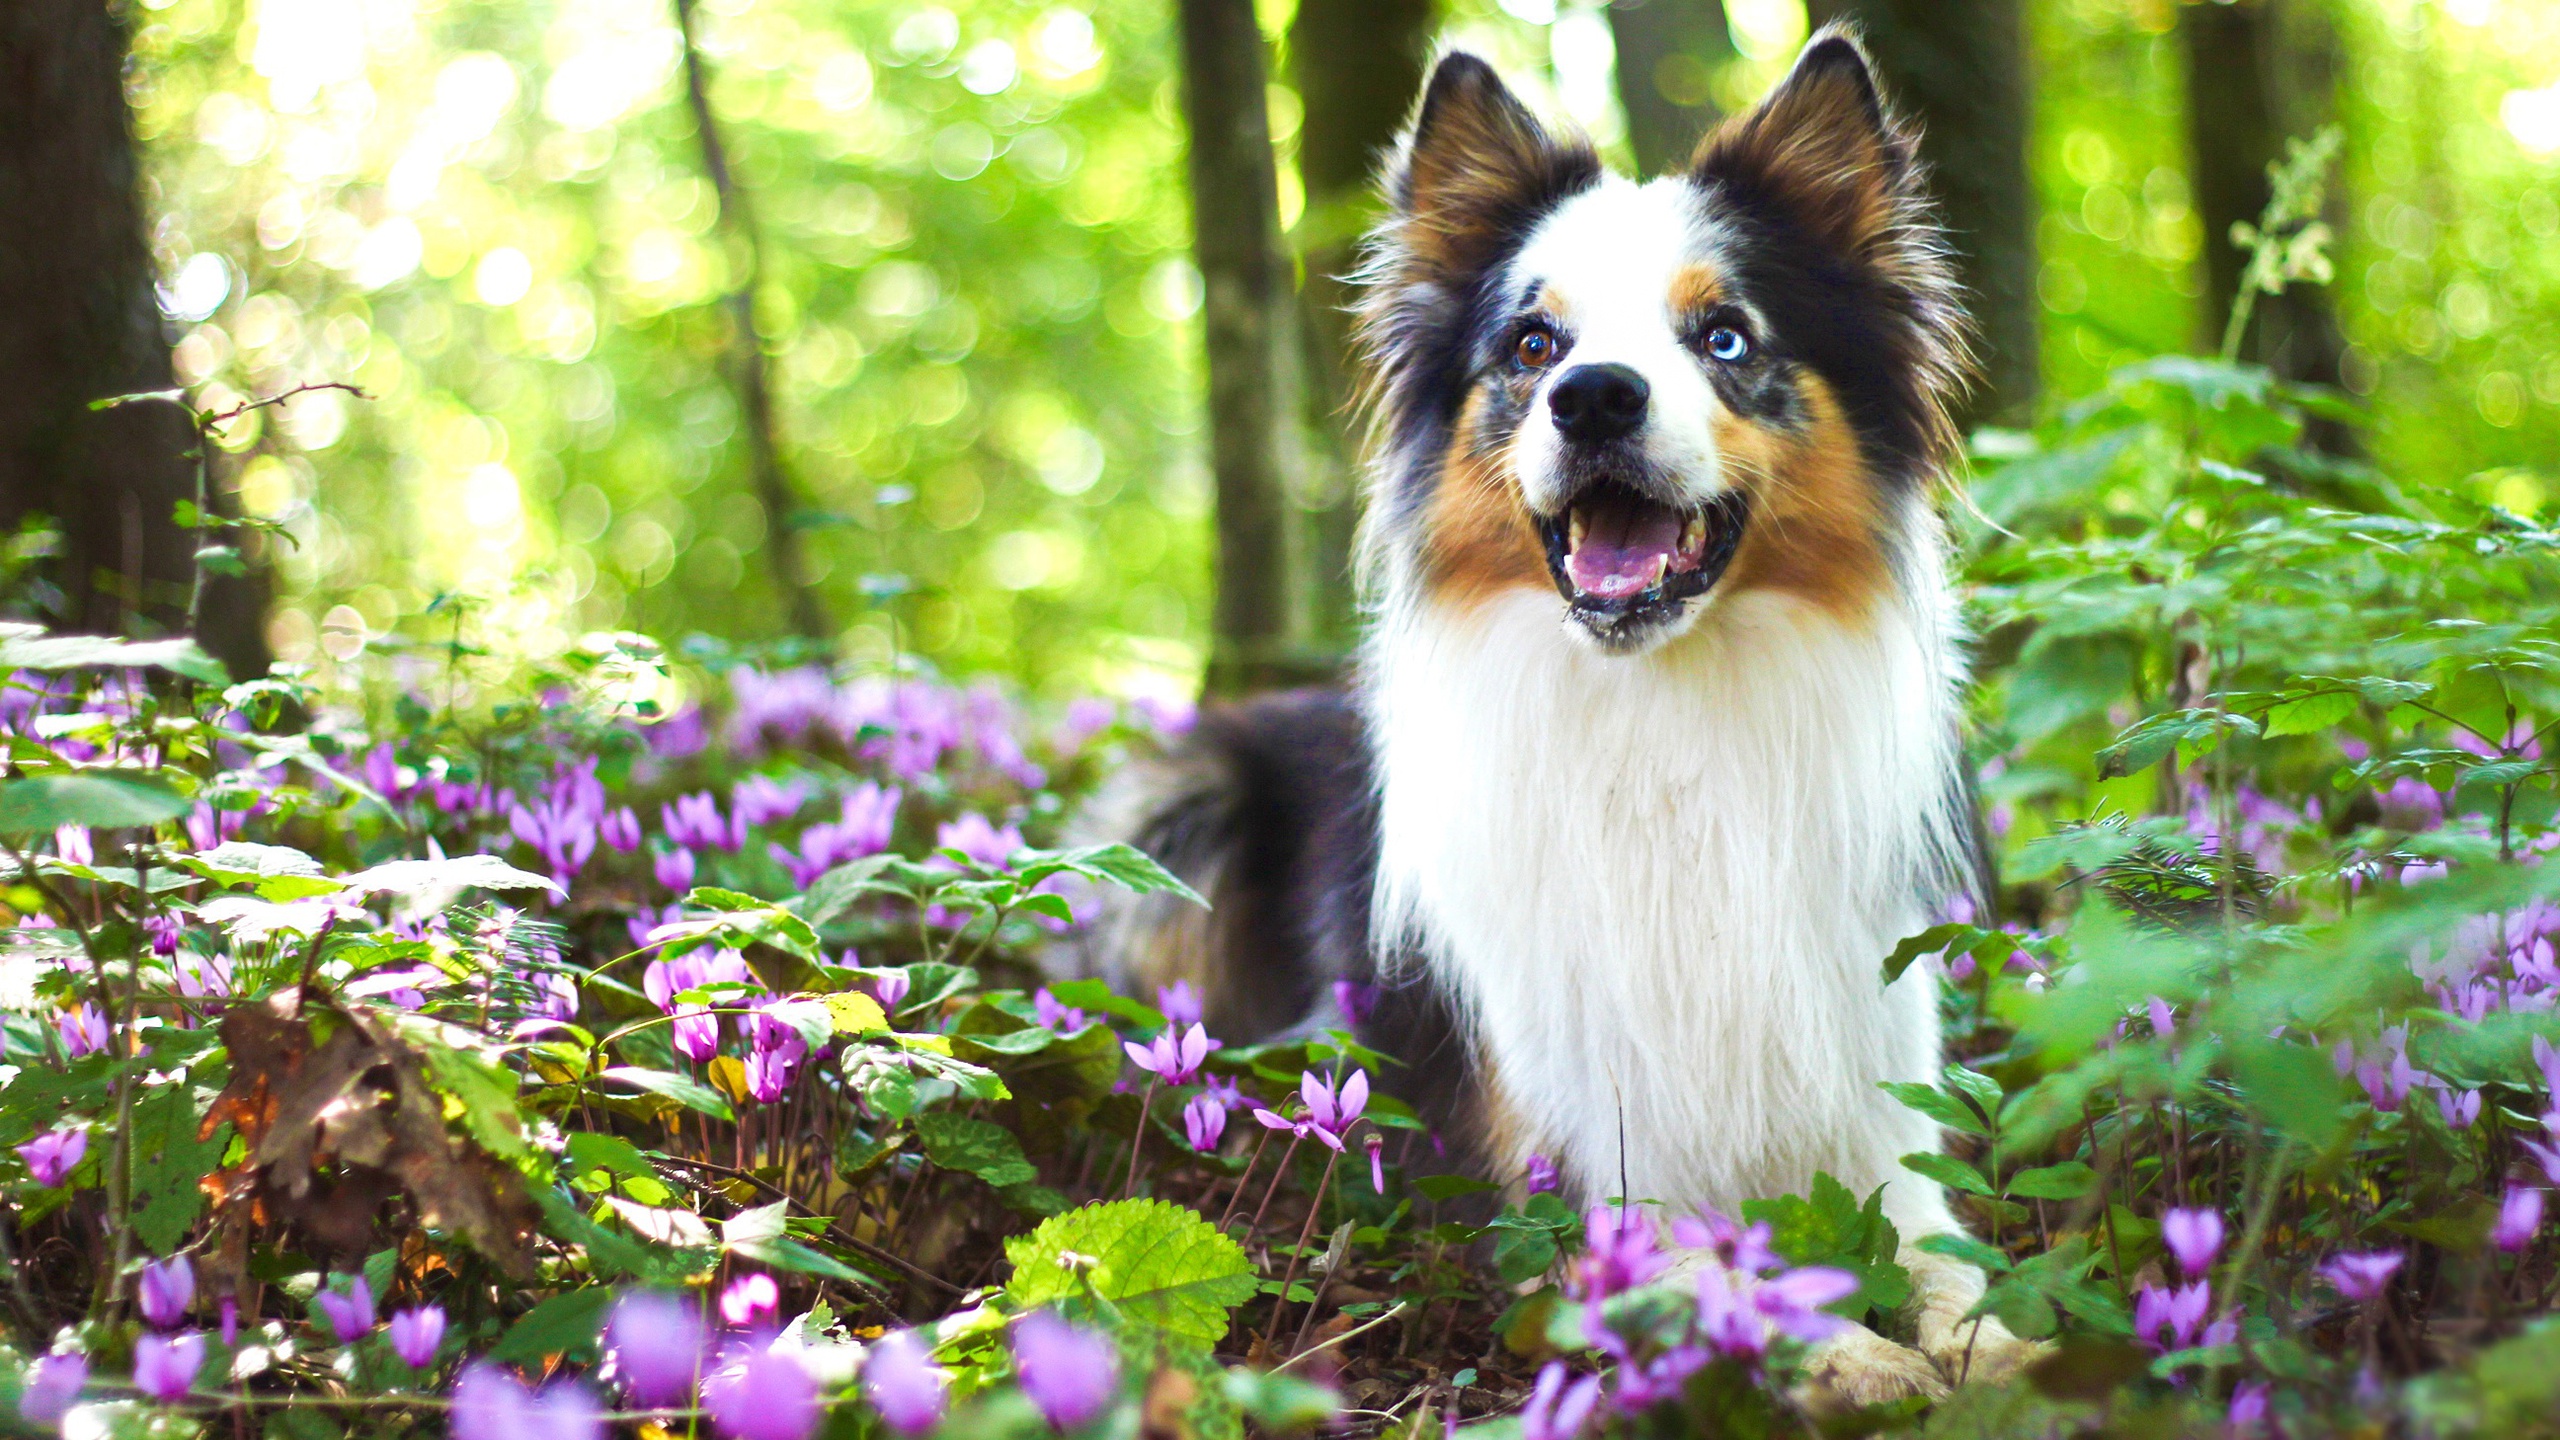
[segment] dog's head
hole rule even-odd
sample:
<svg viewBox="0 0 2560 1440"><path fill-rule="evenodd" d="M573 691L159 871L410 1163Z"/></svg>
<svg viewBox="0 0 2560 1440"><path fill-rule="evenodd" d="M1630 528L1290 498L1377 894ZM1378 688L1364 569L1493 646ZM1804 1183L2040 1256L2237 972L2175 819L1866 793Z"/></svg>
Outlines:
<svg viewBox="0 0 2560 1440"><path fill-rule="evenodd" d="M1577 630L1606 652L1639 653L1684 631L1720 594L1759 586L1794 591L1818 605L1854 611L1888 585L1898 494L1928 483L1955 438L1946 410L1965 363L1964 323L1922 187L1913 134L1886 109L1855 39L1834 30L1817 36L1767 100L1708 135L1686 171L1640 185L1606 173L1586 142L1550 135L1480 59L1455 53L1440 61L1386 179L1390 213L1372 237L1362 324L1377 439L1372 538L1425 593L1461 604L1520 586L1554 587Z"/></svg>

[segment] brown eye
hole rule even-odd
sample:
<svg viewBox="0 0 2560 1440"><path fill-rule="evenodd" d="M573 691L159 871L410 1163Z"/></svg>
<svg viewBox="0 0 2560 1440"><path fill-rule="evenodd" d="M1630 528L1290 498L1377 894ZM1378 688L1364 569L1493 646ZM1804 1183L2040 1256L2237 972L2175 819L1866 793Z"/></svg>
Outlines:
<svg viewBox="0 0 2560 1440"><path fill-rule="evenodd" d="M1523 367L1531 369L1544 368L1555 360L1558 348L1555 336L1544 330L1533 329L1522 335L1515 347L1516 358Z"/></svg>

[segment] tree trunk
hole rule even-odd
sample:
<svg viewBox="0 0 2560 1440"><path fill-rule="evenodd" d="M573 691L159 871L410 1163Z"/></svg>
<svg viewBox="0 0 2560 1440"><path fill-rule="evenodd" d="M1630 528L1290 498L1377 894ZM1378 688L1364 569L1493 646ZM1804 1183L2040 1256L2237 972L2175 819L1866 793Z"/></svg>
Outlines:
<svg viewBox="0 0 2560 1440"><path fill-rule="evenodd" d="M1357 624L1352 552L1359 511L1358 454L1347 276L1356 263L1358 238L1376 216L1374 174L1416 102L1428 60L1437 0L1300 0L1289 33L1290 80L1304 105L1298 153L1307 206L1297 230L1304 275L1299 307L1308 416L1305 467L1299 494L1310 658L1321 662L1347 655Z"/></svg>
<svg viewBox="0 0 2560 1440"><path fill-rule="evenodd" d="M1212 694L1235 694L1292 679L1288 523L1298 394L1293 286L1279 242L1275 169L1268 123L1265 56L1252 0L1180 0L1180 16L1195 252L1202 279L1217 540L1213 644L1206 684Z"/></svg>
<svg viewBox="0 0 2560 1440"><path fill-rule="evenodd" d="M2339 45L2328 16L2316 0L2241 0L2182 6L2180 21L2187 65L2189 150L2194 200L2202 227L2207 285L2198 320L2205 350L2219 347L2247 256L2230 240L2235 222L2257 222L2271 197L2268 167L2282 158L2287 137L2307 137L2332 120ZM2336 387L2341 383L2344 341L2327 288L2298 283L2279 295L2259 296L2239 353L2288 379ZM2326 420L2315 422L2308 441L2331 454L2349 453L2353 432ZM2335 233L2341 230L2349 213L2333 177L2323 215Z"/></svg>
<svg viewBox="0 0 2560 1440"><path fill-rule="evenodd" d="M174 388L175 380L159 313L122 76L126 36L106 0L18 0L0 9L0 525L48 515L60 526L61 544L47 575L60 594L52 619L68 629L162 635L183 626L195 543L174 521L175 502L193 495L192 428L176 405L144 402L93 413L88 402L113 395ZM237 673L265 668L255 616L216 648ZM209 590L209 606L239 600L245 588L236 582Z"/></svg>
<svg viewBox="0 0 2560 1440"><path fill-rule="evenodd" d="M1719 114L1711 89L1716 74L1735 55L1722 0L1611 0L1607 11L1617 54L1617 92L1626 118L1629 144L1641 175L1653 176L1683 165Z"/></svg>
<svg viewBox="0 0 2560 1440"><path fill-rule="evenodd" d="M1967 421L2021 422L2031 415L2038 390L2041 312L2036 293L2035 211L2027 164L2029 113L2020 0L1811 0L1807 11L1815 24L1846 18L1859 24L1893 99L1924 126L1922 145L1979 327L1983 382L1968 406Z"/></svg>

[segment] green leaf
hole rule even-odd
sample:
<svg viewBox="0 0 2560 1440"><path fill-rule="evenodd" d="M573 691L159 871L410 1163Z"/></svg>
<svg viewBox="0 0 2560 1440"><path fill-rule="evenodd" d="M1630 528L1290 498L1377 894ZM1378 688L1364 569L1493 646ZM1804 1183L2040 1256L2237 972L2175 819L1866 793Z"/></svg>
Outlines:
<svg viewBox="0 0 2560 1440"><path fill-rule="evenodd" d="M1942 951L1959 939L1976 932L1971 925L1950 923L1931 927L1901 941L1882 964L1882 982L1889 986L1898 981L1911 964L1924 956Z"/></svg>
<svg viewBox="0 0 2560 1440"><path fill-rule="evenodd" d="M163 1085L134 1105L132 1137L132 1193L138 1206L133 1217L134 1232L153 1253L169 1254L185 1237L204 1208L206 1198L199 1182L218 1167L230 1140L230 1126L220 1125L209 1139L197 1139L201 1118L192 1086L182 1080Z"/></svg>
<svg viewBox="0 0 2560 1440"><path fill-rule="evenodd" d="M435 889L472 887L503 891L541 889L565 895L561 887L546 877L519 869L491 855L470 855L438 859L390 861L345 877L348 887L367 893L411 895Z"/></svg>
<svg viewBox="0 0 2560 1440"><path fill-rule="evenodd" d="M2062 1200L2077 1199L2089 1192L2098 1179L2093 1169L2082 1162L2068 1161L2054 1165L2018 1171L2009 1177L2005 1193L2012 1197L2032 1199Z"/></svg>
<svg viewBox="0 0 2560 1440"><path fill-rule="evenodd" d="M1022 1308L1068 1300L1090 1290L1130 1319L1156 1327L1172 1337L1205 1347L1216 1344L1229 1331L1229 1311L1254 1296L1256 1285L1252 1264L1236 1241L1193 1211L1153 1198L1092 1204L1045 1221L1033 1233L1006 1241L1006 1253L1015 1270L1006 1287L1007 1296ZM1090 1258L1090 1268L1060 1263L1070 1254Z"/></svg>
<svg viewBox="0 0 2560 1440"><path fill-rule="evenodd" d="M1958 1233L1942 1233L1922 1237L1915 1244L1918 1249L1964 1262L1993 1275L2003 1274L2012 1268L2012 1262L2006 1253L1971 1236Z"/></svg>
<svg viewBox="0 0 2560 1440"><path fill-rule="evenodd" d="M2280 703L2266 713L2263 735L2268 738L2315 733L2339 723L2354 713L2358 696L2345 690L2307 695Z"/></svg>
<svg viewBox="0 0 2560 1440"><path fill-rule="evenodd" d="M573 1359L590 1358L615 1292L610 1287L590 1285L564 1291L541 1302L514 1323L487 1357L498 1362L538 1362L551 1355L566 1355Z"/></svg>
<svg viewBox="0 0 2560 1440"><path fill-rule="evenodd" d="M945 1112L933 1112L916 1117L913 1127L930 1160L943 1168L973 1174L999 1190L1037 1180L1037 1169L1027 1160L1016 1137L1001 1125Z"/></svg>
<svg viewBox="0 0 2560 1440"><path fill-rule="evenodd" d="M1880 1082L1879 1087L1906 1106L1928 1116L1943 1126L1976 1136L1989 1137L1991 1131L1981 1115L1962 1101L1931 1086L1910 1082Z"/></svg>
<svg viewBox="0 0 2560 1440"><path fill-rule="evenodd" d="M712 1089L684 1075L629 1066L614 1066L599 1070L594 1078L599 1081L610 1081L662 1096L703 1114L727 1121L735 1121L734 1113L725 1099Z"/></svg>
<svg viewBox="0 0 2560 1440"><path fill-rule="evenodd" d="M1879 1186L1861 1207L1853 1193L1828 1173L1817 1173L1807 1195L1744 1202L1742 1208L1745 1221L1770 1223L1773 1247L1793 1264L1833 1266L1859 1277L1860 1291L1829 1308L1853 1320L1873 1310L1890 1313L1901 1308L1911 1296L1909 1273L1898 1263L1899 1233L1882 1212L1884 1187Z"/></svg>
<svg viewBox="0 0 2560 1440"><path fill-rule="evenodd" d="M2497 788L2519 783L2541 769L2541 762L2533 759L2515 759L2487 762L2461 768L2458 772L2457 785L2475 785Z"/></svg>
<svg viewBox="0 0 2560 1440"><path fill-rule="evenodd" d="M1118 886L1135 894L1169 893L1206 908L1209 903L1192 888L1141 851L1120 842L1058 851L1025 850L1016 854L1012 868L1024 885L1034 885L1056 873L1071 872Z"/></svg>
<svg viewBox="0 0 2560 1440"><path fill-rule="evenodd" d="M1411 1187L1431 1201L1442 1202L1468 1195L1498 1191L1502 1187L1495 1183L1457 1174L1442 1174L1417 1177Z"/></svg>
<svg viewBox="0 0 2560 1440"><path fill-rule="evenodd" d="M177 864L220 885L250 885L261 899L282 903L337 892L347 888L345 881L326 875L318 860L295 848L232 840L193 855L179 856Z"/></svg>
<svg viewBox="0 0 2560 1440"><path fill-rule="evenodd" d="M150 826L183 816L193 802L153 772L133 769L94 769L65 774L52 774L0 782L0 835L41 836L67 824L102 829Z"/></svg>
<svg viewBox="0 0 2560 1440"><path fill-rule="evenodd" d="M1899 1162L1907 1169L1944 1186L1979 1195L1990 1196L1996 1193L1991 1184L1971 1165L1954 1157L1937 1153L1921 1152L1902 1156Z"/></svg>
<svg viewBox="0 0 2560 1440"><path fill-rule="evenodd" d="M53 670L96 668L158 668L211 686L226 686L231 682L227 669L190 638L137 642L102 636L29 634L22 626L0 631L0 673L10 669Z"/></svg>
<svg viewBox="0 0 2560 1440"><path fill-rule="evenodd" d="M1991 1077L1971 1070L1959 1064L1949 1064L1941 1074L1950 1089L1970 1099L1985 1116L1996 1116L2001 1108L2003 1092L1999 1083Z"/></svg>
<svg viewBox="0 0 2560 1440"><path fill-rule="evenodd" d="M237 548L227 545L215 545L201 548L195 552L195 562L208 573L228 577L243 577L248 573ZM228 683L227 673L222 681L209 683Z"/></svg>

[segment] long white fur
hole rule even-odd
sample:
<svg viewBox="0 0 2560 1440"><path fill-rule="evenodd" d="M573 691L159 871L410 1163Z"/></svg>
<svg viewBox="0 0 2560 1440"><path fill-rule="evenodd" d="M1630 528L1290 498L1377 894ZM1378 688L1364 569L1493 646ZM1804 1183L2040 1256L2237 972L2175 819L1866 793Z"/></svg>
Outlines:
<svg viewBox="0 0 2560 1440"><path fill-rule="evenodd" d="M1553 590L1520 588L1459 605L1426 594L1406 548L1385 540L1365 687L1384 800L1375 933L1382 957L1418 951L1460 997L1505 1108L1520 1122L1510 1174L1535 1150L1556 1156L1591 1200L1619 1193L1684 1212L1804 1189L1819 1170L1863 1193L1887 1185L1886 1211L1906 1238L1956 1228L1940 1190L1897 1164L1901 1154L1937 1148L1935 1126L1877 1089L1879 1080L1934 1080L1941 1061L1933 978L1918 965L1888 990L1878 967L1958 873L1957 699L1962 664L1935 514L1914 494L1891 516L1894 583L1867 613L1845 617L1776 591L1715 589L1691 603L1690 624L1639 654L1605 655L1577 632ZM1617 182L1567 204L1524 249L1603 353L1567 355L1637 363L1653 383L1661 427L1698 458L1697 494L1718 491L1707 384L1685 382L1665 303L1671 271L1701 238L1652 191Z"/></svg>

